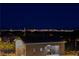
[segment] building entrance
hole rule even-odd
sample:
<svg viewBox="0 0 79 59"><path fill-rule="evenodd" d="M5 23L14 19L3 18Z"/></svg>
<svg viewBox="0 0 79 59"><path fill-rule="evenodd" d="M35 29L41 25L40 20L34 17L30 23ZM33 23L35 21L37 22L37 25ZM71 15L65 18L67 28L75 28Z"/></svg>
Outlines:
<svg viewBox="0 0 79 59"><path fill-rule="evenodd" d="M46 55L50 55L54 56L52 55L58 56L59 54L59 46L57 45L52 46L54 45L48 45L46 46L45 47Z"/></svg>

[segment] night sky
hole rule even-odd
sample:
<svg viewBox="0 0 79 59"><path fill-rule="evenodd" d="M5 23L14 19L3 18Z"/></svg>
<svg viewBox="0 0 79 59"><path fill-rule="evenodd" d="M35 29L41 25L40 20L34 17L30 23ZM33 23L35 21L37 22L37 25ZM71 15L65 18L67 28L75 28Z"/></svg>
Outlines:
<svg viewBox="0 0 79 59"><path fill-rule="evenodd" d="M79 29L79 4L54 4L56 3L52 4L12 4L8 3L10 4L0 4L0 29L23 29L24 27L27 28L44 28L42 29L46 28L48 29L50 28L55 29L53 28L58 29Z"/></svg>

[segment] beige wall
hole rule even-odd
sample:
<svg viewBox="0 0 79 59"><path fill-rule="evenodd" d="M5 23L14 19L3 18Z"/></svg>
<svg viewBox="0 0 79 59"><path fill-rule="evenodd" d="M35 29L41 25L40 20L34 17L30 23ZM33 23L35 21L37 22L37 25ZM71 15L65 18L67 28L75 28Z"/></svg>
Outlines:
<svg viewBox="0 0 79 59"><path fill-rule="evenodd" d="M64 49L65 49L64 42L48 42L48 43L43 43L41 44L40 42L39 44L37 43L36 45L35 43L32 44L31 42L30 44L27 43L26 45L26 54L27 56L43 56L46 55L46 52L44 51L44 49L46 45L59 45L59 53L60 53L60 55L64 55ZM40 48L43 48L43 51L40 51ZM34 49L36 49L34 50ZM34 50L34 51L33 51ZM36 51L35 51L36 50Z"/></svg>

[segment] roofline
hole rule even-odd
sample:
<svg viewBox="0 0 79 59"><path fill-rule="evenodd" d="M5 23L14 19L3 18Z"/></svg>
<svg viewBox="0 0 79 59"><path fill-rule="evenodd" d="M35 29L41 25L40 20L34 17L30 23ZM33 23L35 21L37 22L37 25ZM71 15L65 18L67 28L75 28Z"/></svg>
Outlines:
<svg viewBox="0 0 79 59"><path fill-rule="evenodd" d="M59 41L55 42L46 42L34 43L26 43L26 45L37 44L50 44L61 43L66 43L66 41Z"/></svg>

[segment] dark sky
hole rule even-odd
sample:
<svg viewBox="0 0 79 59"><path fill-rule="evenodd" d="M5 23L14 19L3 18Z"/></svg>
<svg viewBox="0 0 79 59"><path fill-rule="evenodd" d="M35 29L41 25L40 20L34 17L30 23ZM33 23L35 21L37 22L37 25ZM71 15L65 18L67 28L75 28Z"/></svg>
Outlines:
<svg viewBox="0 0 79 59"><path fill-rule="evenodd" d="M52 28L61 29L74 29L72 28L77 29L79 29L79 4L12 4L8 3L10 4L0 4L0 28L3 29L7 28L10 29L10 28L15 29L23 29L24 27L27 28L50 28L54 29Z"/></svg>

